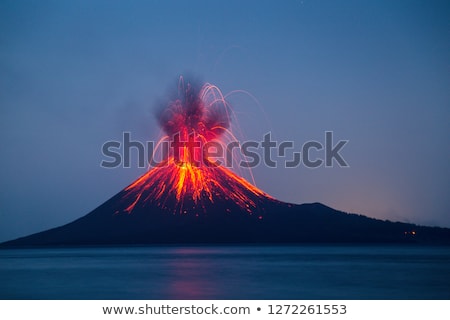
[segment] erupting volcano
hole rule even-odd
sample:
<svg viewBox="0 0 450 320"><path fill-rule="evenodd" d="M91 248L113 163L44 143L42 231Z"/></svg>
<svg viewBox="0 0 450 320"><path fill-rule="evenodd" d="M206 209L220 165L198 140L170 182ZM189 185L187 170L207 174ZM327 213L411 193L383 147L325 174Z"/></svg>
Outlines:
<svg viewBox="0 0 450 320"><path fill-rule="evenodd" d="M190 83L185 84L181 78L179 85L177 97L160 110L157 116L160 125L166 134L157 145L161 145L165 141L170 148L159 165L149 171L125 189L124 203L134 200L125 208L121 208L126 212L131 213L137 207L145 207L149 205L154 205L174 213L199 215L207 212L209 207L215 203L230 203L229 213L236 205L251 214L263 208L262 203L266 201L276 201L254 186L228 169L209 159L207 149L220 147L220 151L226 150L226 142L235 137L229 129L232 111L221 92L217 87L209 83L205 84L199 89Z"/></svg>
<svg viewBox="0 0 450 320"><path fill-rule="evenodd" d="M237 140L230 129L233 112L217 86L208 84L198 87L180 80L176 97L157 112L157 119L165 134L156 146L168 146L164 153L164 148L156 148L162 155L159 163L119 193L88 214L66 225L0 244L4 247L151 244L274 243L302 243L306 242L339 243L376 243L380 242L450 244L450 229L417 226L412 224L377 220L360 215L341 212L318 203L298 205L281 202L271 197L210 156L209 148L228 151L227 142Z"/></svg>

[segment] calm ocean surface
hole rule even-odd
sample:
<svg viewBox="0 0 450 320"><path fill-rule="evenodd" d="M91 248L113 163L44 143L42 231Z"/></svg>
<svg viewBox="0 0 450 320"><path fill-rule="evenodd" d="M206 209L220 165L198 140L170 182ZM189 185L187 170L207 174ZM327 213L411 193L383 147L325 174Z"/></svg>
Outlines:
<svg viewBox="0 0 450 320"><path fill-rule="evenodd" d="M301 246L224 246L182 247L170 246L148 247L84 248L0 250L0 299L450 299L450 247L350 246L305 245Z"/></svg>

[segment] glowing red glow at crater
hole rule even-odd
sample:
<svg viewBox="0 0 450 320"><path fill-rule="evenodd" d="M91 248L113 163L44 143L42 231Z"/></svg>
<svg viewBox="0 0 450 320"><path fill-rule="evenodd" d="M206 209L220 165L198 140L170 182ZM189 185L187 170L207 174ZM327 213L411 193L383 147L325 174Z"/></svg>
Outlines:
<svg viewBox="0 0 450 320"><path fill-rule="evenodd" d="M224 144L227 140L236 139L230 129L232 110L217 86L207 83L198 88L190 83L186 83L180 78L177 96L161 109L157 115L158 122L166 135L161 138L159 144L166 142L170 144L170 150L165 159L157 166L151 169L125 189L125 198L129 200L134 198L124 211L130 213L138 206L144 206L152 204L175 213L186 214L192 212L198 216L198 212L206 211L208 204L219 201L239 206L250 214L257 209L259 200L263 199L272 198L227 168L211 164L208 159L204 158L203 150L206 143L212 142Z"/></svg>

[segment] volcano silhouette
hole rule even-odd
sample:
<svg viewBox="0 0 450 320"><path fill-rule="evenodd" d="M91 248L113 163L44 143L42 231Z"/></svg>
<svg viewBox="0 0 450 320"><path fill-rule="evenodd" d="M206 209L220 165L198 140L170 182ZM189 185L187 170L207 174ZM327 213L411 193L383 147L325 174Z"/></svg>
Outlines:
<svg viewBox="0 0 450 320"><path fill-rule="evenodd" d="M318 243L409 243L450 244L450 229L418 226L410 224L377 220L360 215L341 212L319 203L297 205L281 202L269 196L229 170L221 167L210 168L205 188L196 191L197 197L190 193L185 193L182 199L177 198L176 190L179 180L172 180L170 175L179 174L178 170L190 170L172 163L149 171L123 190L88 214L66 225L7 242L3 243L2 247L113 245L166 244L234 244L238 243L257 244ZM195 179L195 174L191 173L184 181L185 185L191 185Z"/></svg>
<svg viewBox="0 0 450 320"><path fill-rule="evenodd" d="M334 243L387 242L450 243L450 229L434 228L377 220L359 215L340 212L318 203L298 205L281 202L271 197L225 167L218 165L205 156L204 147L212 142L219 147L228 137L235 138L230 129L233 112L218 87L208 83L196 87L180 78L176 95L157 115L158 123L166 134L164 138L172 147L162 163L150 170L126 188L87 215L66 225L4 243L3 246L120 245L131 244L179 244L256 243L294 243L311 242Z"/></svg>

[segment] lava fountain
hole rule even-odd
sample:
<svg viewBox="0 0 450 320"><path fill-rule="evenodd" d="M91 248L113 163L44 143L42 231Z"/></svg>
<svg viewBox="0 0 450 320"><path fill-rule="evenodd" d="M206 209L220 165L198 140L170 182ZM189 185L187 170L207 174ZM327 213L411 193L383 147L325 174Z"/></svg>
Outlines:
<svg viewBox="0 0 450 320"><path fill-rule="evenodd" d="M123 211L130 213L135 209L155 205L176 214L199 214L207 212L211 204L220 204L230 207L225 210L230 211L236 206L250 214L257 212L261 213L258 205L266 200L277 201L229 169L214 162L204 155L208 146L223 146L222 150L226 149L226 142L235 137L230 129L232 111L224 96L217 86L207 83L198 88L190 83L186 83L180 78L177 97L169 102L157 115L158 122L166 135L160 139L157 145L166 142L170 147L163 161L139 178L125 189L124 199L126 204Z"/></svg>

